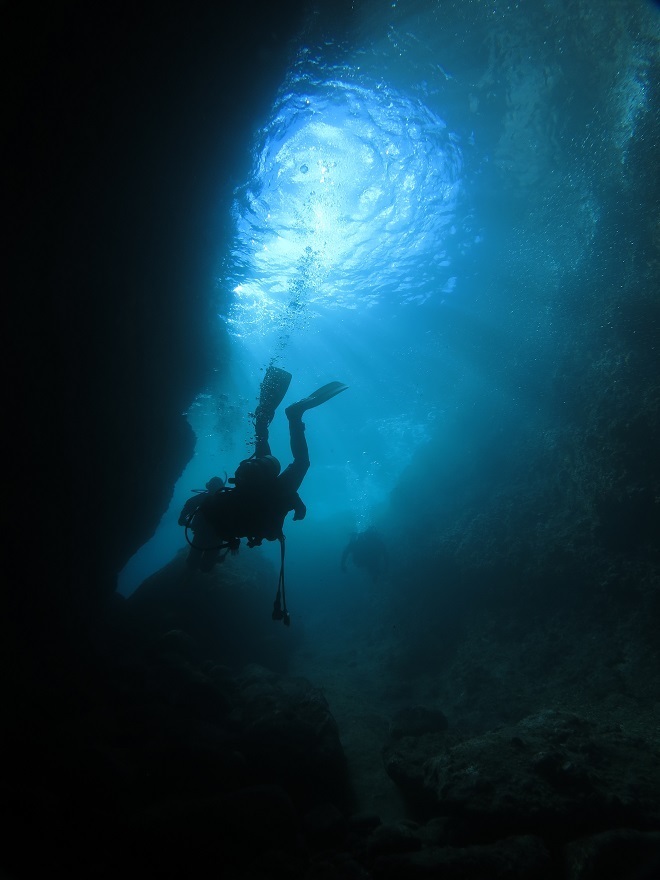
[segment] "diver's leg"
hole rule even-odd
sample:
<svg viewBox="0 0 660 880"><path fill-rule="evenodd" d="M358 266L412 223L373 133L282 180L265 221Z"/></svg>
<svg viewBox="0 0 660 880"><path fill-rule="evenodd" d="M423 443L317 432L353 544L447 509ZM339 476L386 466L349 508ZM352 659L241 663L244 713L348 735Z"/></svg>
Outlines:
<svg viewBox="0 0 660 880"><path fill-rule="evenodd" d="M287 414L289 422L290 446L294 461L286 469L279 479L285 478L293 492L298 490L310 466L309 452L305 434L305 427L300 416Z"/></svg>
<svg viewBox="0 0 660 880"><path fill-rule="evenodd" d="M305 434L305 426L300 418L290 418L289 421L290 446L294 461L306 470L310 467L309 452Z"/></svg>
<svg viewBox="0 0 660 880"><path fill-rule="evenodd" d="M255 412L255 457L262 457L271 454L268 439L268 428L273 419L277 408L283 399L291 381L292 375L287 371L270 364L260 386L260 400Z"/></svg>
<svg viewBox="0 0 660 880"><path fill-rule="evenodd" d="M190 547L188 555L186 559L186 563L188 567L195 569L199 567L200 562L202 555L201 551L194 547Z"/></svg>
<svg viewBox="0 0 660 880"><path fill-rule="evenodd" d="M257 412L255 420L255 456L258 458L266 456L271 454L269 443L269 435L268 430L269 420Z"/></svg>
<svg viewBox="0 0 660 880"><path fill-rule="evenodd" d="M202 572L207 573L211 572L213 568L214 562L213 553L206 551L202 553L199 567Z"/></svg>
<svg viewBox="0 0 660 880"><path fill-rule="evenodd" d="M187 537L189 544L189 550L186 562L189 567L195 569L199 568L201 563L203 554L202 549L204 545L202 537L205 531L205 519L201 511L197 508L190 522L189 530L190 534ZM196 500L201 496L198 496L194 499Z"/></svg>
<svg viewBox="0 0 660 880"><path fill-rule="evenodd" d="M215 547L203 552L200 564L200 571L207 573L212 571L219 558L219 547Z"/></svg>

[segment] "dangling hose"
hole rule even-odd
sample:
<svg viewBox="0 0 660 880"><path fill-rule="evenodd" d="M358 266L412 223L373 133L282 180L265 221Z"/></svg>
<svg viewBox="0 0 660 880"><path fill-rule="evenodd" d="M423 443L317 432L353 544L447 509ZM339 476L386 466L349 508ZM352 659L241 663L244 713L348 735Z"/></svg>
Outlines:
<svg viewBox="0 0 660 880"><path fill-rule="evenodd" d="M284 568L285 550L285 537L282 532L278 538L281 545L281 564L277 592L274 603L272 615L272 620L282 620L285 626L290 626L290 616L286 606Z"/></svg>

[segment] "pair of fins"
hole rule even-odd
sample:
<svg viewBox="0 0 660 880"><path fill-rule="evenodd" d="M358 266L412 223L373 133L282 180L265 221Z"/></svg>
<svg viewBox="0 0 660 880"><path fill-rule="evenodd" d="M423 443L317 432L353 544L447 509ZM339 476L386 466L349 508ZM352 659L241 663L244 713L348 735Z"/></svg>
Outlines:
<svg viewBox="0 0 660 880"><path fill-rule="evenodd" d="M277 408L283 399L289 387L293 375L285 370L271 365L267 368L260 390L260 399L257 412L264 414L270 423ZM322 386L305 398L287 407L286 412L288 417L300 417L305 411L325 403L349 387L343 383L335 381Z"/></svg>

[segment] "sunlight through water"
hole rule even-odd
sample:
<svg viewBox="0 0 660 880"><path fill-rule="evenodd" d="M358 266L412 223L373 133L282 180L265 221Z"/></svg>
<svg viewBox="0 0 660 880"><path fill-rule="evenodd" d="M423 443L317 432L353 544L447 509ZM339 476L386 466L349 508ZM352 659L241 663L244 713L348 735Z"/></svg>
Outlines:
<svg viewBox="0 0 660 880"><path fill-rule="evenodd" d="M238 193L234 208L237 233L232 258L234 301L226 318L231 332L240 338L255 332L262 334L274 326L294 326L331 309L364 310L380 302L423 303L437 290L439 277L452 286L447 243L455 231L452 226L460 184L462 161L458 140L439 117L416 98L405 96L382 82L373 82L355 68L333 69L329 79L310 74L306 64L298 65L283 89L268 123L259 135L252 178Z"/></svg>

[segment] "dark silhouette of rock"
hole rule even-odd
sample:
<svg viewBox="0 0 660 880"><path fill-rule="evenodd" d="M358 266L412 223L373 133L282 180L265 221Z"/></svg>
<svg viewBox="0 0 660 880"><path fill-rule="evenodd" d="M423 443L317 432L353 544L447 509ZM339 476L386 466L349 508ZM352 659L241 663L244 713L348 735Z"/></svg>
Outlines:
<svg viewBox="0 0 660 880"><path fill-rule="evenodd" d="M660 831L645 832L629 829L615 829L570 842L566 848L566 861L569 880L615 880L655 880L660 874Z"/></svg>
<svg viewBox="0 0 660 880"><path fill-rule="evenodd" d="M403 738L385 748L386 769L421 813L450 816L453 841L470 844L518 834L535 834L550 839L626 826L652 830L660 820L660 803L657 796L660 784L660 767L653 745L613 727L605 727L565 712L547 711L526 718L514 726L457 741L436 736Z"/></svg>
<svg viewBox="0 0 660 880"><path fill-rule="evenodd" d="M422 706L400 709L392 718L390 725L390 735L394 740L406 736L418 736L429 733L438 733L447 729L448 721L445 715L439 710L429 709Z"/></svg>
<svg viewBox="0 0 660 880"><path fill-rule="evenodd" d="M424 848L413 852L384 856L376 860L373 870L374 880L414 880L421 878L437 877L449 880L482 880L486 877L493 880L555 880L556 876L550 855L540 839L529 836L508 838L491 845L476 845L459 848L449 846Z"/></svg>

